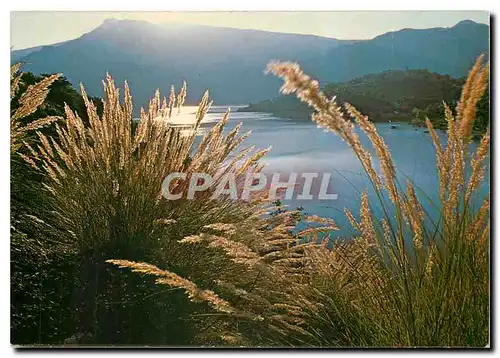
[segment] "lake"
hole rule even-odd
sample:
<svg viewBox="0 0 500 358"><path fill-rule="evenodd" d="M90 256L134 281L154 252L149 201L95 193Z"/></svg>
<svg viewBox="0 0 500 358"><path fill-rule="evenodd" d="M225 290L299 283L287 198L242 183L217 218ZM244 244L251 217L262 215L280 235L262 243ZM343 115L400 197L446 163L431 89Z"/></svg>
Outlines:
<svg viewBox="0 0 500 358"><path fill-rule="evenodd" d="M334 218L342 229L338 234L347 235L351 234L350 225L344 215L344 207L349 208L356 216L359 211L360 193L367 188L374 205L375 216L382 217L378 203L370 184L358 160L350 148L336 135L319 128L309 120L294 120L275 117L267 113L236 112L237 106L232 106L232 113L226 131L233 129L238 123L243 122L243 131L252 130L250 137L243 143L244 147L252 145L262 149L272 145L272 151L262 159L268 164L265 171L285 173L294 172L308 172L331 173L329 191L338 194L337 200L284 200L291 210L301 205L306 213ZM391 151L397 170L398 179L401 185L405 185L407 177L413 181L424 208L432 218L437 218L439 214L438 193L439 187L434 148L429 134L424 132L424 128L415 129L411 124L397 123L397 129L391 129L389 123L376 124L378 131L382 135ZM227 107L223 106L216 106L211 108L203 122L203 128L209 127L221 118ZM475 198L475 203L479 204L488 193L489 187L489 167L487 174L488 179ZM371 148L368 139L360 132L361 143L367 148ZM372 150L373 163L378 171L378 161ZM446 134L438 130L441 141L446 141ZM471 150L475 149L478 143L471 143Z"/></svg>

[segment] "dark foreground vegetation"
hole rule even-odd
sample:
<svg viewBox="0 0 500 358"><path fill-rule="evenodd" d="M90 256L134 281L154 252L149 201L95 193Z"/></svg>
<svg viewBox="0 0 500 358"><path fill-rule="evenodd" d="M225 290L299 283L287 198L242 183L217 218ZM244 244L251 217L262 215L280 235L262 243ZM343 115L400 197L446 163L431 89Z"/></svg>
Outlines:
<svg viewBox="0 0 500 358"><path fill-rule="evenodd" d="M269 71L284 79L283 93L293 93L314 109L313 120L347 142L358 157L378 197L362 192L360 214L345 212L352 224L353 236L326 248L328 235L338 229L333 219L310 216L273 206L262 192L248 203L228 199L210 200L212 192L202 192L193 200L168 201L162 195L162 180L170 172L234 172L240 181L248 169L262 170L260 160L269 150L242 149L240 145L247 136L239 126L225 136L222 131L229 118L229 112L195 145L196 132L211 103L205 94L189 131L169 124L186 99L186 85L162 100L158 92L141 114L139 124L134 126L132 99L127 83L119 92L110 76L104 83L104 99L89 98L82 87L80 96L65 79L57 75L38 77L21 73L19 64L11 68L11 343L16 344L162 345L249 346L398 347L431 346L483 347L489 344L489 198L484 198L480 207L474 207L471 200L483 179L489 151L489 129L485 132L476 152L470 155L467 149L477 122L478 106L487 88L490 68L479 58L466 81L454 111L444 106L449 142L441 144L431 121L425 122L435 144L438 166L441 219L430 224L413 183L397 183L392 156L371 122L350 104L339 107L294 63L271 63ZM380 173L375 171L372 159L355 134L353 122L367 134L380 161ZM372 205L383 205L385 217L372 217ZM309 225L300 233L292 231L299 219ZM186 184L178 181L170 190L182 192ZM320 244L317 234L327 235ZM473 169L467 176L465 163ZM344 118L347 112L354 122Z"/></svg>

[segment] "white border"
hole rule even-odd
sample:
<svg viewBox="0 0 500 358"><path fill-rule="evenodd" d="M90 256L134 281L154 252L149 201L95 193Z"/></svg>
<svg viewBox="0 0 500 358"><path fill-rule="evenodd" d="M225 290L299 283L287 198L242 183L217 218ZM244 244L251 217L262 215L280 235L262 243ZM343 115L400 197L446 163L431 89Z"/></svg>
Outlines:
<svg viewBox="0 0 500 358"><path fill-rule="evenodd" d="M67 10L108 11L112 10L127 11L219 11L297 11L301 10L308 11L345 11L364 10L368 11L399 10L493 10L495 1L479 0L472 3L464 1L426 0L415 2L406 2L395 0L374 1L360 0L351 0L347 2L329 2L318 0L301 1L297 0L278 0L272 1L258 0L243 2L238 2L231 0L213 0L209 1L187 0L176 2L154 1L133 1L129 0L115 1L101 1L89 0L85 2L71 2L63 0L50 0L41 2L34 0L15 1L9 8L10 11L29 10Z"/></svg>

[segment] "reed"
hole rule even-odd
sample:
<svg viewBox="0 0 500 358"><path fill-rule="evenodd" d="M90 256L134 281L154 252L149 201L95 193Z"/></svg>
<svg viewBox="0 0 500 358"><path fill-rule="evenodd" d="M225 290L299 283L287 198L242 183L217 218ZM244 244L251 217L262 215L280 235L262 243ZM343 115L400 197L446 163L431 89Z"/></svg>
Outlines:
<svg viewBox="0 0 500 358"><path fill-rule="evenodd" d="M350 104L337 105L334 98L330 100L320 91L318 82L306 75L296 63L270 63L267 70L285 80L281 91L286 94L294 93L315 110L311 120L341 137L350 146L361 162L377 194L370 198L364 192L361 198L361 208L358 221L346 208L346 214L357 233L354 239L336 243L331 251L312 243L306 250L310 263L311 291L321 309L309 327L317 336L317 344L353 346L424 346L483 347L489 343L489 198L484 198L481 207L476 207L472 198L483 183L490 138L489 129L484 135L475 153L469 157L469 146L478 102L488 86L489 67L480 56L470 72L454 117L445 103L445 111L448 127L446 143L441 143L429 119L427 125L436 150L437 168L441 214L438 219L428 217L420 202L430 196L425 193L417 197L415 188L418 183L407 182L405 187L398 182L390 151L373 123ZM362 147L354 130L355 124L367 135L380 162L380 173L376 172L367 149ZM383 208L384 217L374 217L370 209L373 204ZM329 326L332 322L342 322L341 328Z"/></svg>

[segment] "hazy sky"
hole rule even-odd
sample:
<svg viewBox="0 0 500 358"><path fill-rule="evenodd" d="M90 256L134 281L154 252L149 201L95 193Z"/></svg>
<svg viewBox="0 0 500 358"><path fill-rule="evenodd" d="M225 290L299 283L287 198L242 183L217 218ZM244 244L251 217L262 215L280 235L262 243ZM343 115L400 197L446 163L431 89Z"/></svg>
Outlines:
<svg viewBox="0 0 500 358"><path fill-rule="evenodd" d="M406 11L354 12L50 12L11 12L11 45L15 50L34 46L50 44L75 38L99 26L105 18L130 19L138 19L156 23L169 22L181 22L228 27L265 30L269 31L310 34L341 39L369 39L386 32L407 28L450 27L462 20L469 19L474 21L489 24L489 12L475 11L420 11L410 12Z"/></svg>

